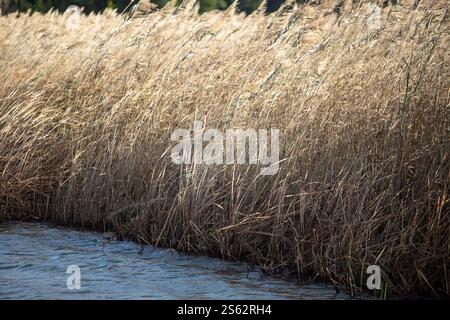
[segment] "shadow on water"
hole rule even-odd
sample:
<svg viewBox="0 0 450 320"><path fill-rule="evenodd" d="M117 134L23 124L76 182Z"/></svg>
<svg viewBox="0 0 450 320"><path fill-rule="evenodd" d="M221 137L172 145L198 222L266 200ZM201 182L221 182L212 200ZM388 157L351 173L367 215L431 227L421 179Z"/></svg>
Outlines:
<svg viewBox="0 0 450 320"><path fill-rule="evenodd" d="M0 299L349 299L345 293L337 294L332 287L321 284L311 284L299 286L297 283L263 275L260 271L249 272L244 264L224 261L212 258L182 255L174 251L147 246L142 250L141 246L127 241L110 241L100 233L79 231L63 228L50 227L42 224L24 223L0 224ZM80 267L81 275L81 290L69 290L66 283L69 276L66 272L69 265L76 265Z"/></svg>

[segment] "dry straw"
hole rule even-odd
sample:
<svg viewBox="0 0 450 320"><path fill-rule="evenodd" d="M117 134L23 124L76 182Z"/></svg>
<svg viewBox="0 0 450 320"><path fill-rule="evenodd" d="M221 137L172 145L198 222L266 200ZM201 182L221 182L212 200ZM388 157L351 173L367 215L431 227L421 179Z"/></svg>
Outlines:
<svg viewBox="0 0 450 320"><path fill-rule="evenodd" d="M324 2L320 5L299 6L289 3L270 16L257 12L247 17L231 9L199 16L191 4L125 17L110 11L97 15L82 16L78 31L65 28L66 16L55 13L0 17L0 220L36 217L44 220L94 229L113 228L123 237L189 252L249 261L271 272L284 271L343 284L352 290L364 284L366 266L378 263L389 292L449 295L450 218L449 209L449 29L446 1L400 1L399 5L381 7L381 29L367 27L369 2ZM170 134L174 129L190 127L196 119L213 128L278 128L281 132L281 168L275 176L261 176L255 166L235 165L178 167L170 161Z"/></svg>

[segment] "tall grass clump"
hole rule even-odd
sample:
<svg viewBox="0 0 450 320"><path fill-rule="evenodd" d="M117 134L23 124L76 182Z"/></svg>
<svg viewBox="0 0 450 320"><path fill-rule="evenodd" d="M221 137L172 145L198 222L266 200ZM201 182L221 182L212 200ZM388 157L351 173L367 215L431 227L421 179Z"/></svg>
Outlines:
<svg viewBox="0 0 450 320"><path fill-rule="evenodd" d="M276 12L266 16L261 9L248 16L235 12L235 5L222 12L214 11L200 15L190 1L177 8L170 3L160 11L124 17L112 11L82 16L80 29L66 30L66 16L53 12L45 14L12 14L0 18L0 220L31 218L94 229L113 228L121 237L187 252L248 261L270 272L287 271L300 276L331 281L355 289L364 285L367 265L378 264L383 272L383 286L390 292L448 296L450 292L449 137L449 17L445 1L398 1L397 5L381 6L381 29L368 27L369 1L324 1L319 5L297 5L287 2ZM194 120L202 120L206 128L279 128L281 133L281 164L277 175L261 177L258 166L232 165L174 165L170 158L170 134L177 128L192 128Z"/></svg>

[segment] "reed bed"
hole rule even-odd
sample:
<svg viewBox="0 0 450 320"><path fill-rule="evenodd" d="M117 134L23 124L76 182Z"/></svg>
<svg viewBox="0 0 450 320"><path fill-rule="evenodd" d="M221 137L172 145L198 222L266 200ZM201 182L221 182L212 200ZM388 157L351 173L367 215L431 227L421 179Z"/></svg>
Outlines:
<svg viewBox="0 0 450 320"><path fill-rule="evenodd" d="M35 219L92 229L112 228L122 237L157 246L170 247L185 252L246 261L273 273L281 272L346 286L353 294L365 286L367 265L378 264L383 272L383 292L448 296L450 292L449 140L449 17L445 1L401 1L396 5L381 6L381 30L367 27L369 1L324 1L319 5L284 4L279 11L265 16L262 8L248 16L236 12L234 5L222 12L214 11L198 16L194 3L188 1L178 8L171 4L158 11L123 16L111 11L81 17L80 30L66 30L67 14L12 14L0 18L0 220ZM261 176L257 165L175 165L170 158L170 134L177 128L191 128L195 119L204 122L207 128L278 128L281 132L281 164L277 175Z"/></svg>

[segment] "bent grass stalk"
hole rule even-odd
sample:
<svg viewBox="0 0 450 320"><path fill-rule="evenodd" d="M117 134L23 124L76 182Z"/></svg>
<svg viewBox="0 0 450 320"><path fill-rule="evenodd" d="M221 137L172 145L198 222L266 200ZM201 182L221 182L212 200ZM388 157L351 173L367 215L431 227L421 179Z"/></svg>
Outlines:
<svg viewBox="0 0 450 320"><path fill-rule="evenodd" d="M333 1L325 1L321 6L285 6L270 16L257 12L247 17L230 10L197 15L191 4L175 10L169 6L160 11L126 19L112 11L82 17L79 31L65 29L66 16L55 13L0 17L0 220L31 217L92 229L112 228L123 237L193 253L245 260L272 272L288 271L301 276L332 281L353 288L359 274L364 276L366 266L377 263L383 271L384 292L449 295L450 219L448 193L450 177L449 154L449 97L448 14L445 1L422 1L415 10L408 1L381 9L382 30L367 29L367 1L354 5L349 0L333 11ZM258 166L234 165L174 165L170 159L170 134L177 128L190 128L196 119L209 128L280 128L280 169L275 176L260 176Z"/></svg>

